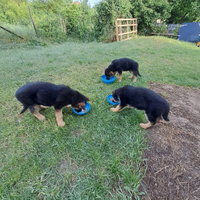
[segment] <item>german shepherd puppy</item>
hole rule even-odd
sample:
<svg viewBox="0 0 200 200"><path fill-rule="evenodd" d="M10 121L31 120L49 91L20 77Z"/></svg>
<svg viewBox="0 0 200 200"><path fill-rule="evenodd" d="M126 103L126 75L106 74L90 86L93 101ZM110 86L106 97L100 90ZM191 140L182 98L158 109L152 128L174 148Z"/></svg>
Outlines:
<svg viewBox="0 0 200 200"><path fill-rule="evenodd" d="M146 88L130 86L131 85L127 85L123 87L115 90L112 93L113 98L120 103L116 108L111 108L111 111L116 112L120 112L123 108L128 107L134 107L140 110L144 110L147 118L149 122L146 124L141 123L140 126L145 129L150 127L163 118L165 121L169 121L168 117L169 111L170 110L168 102L152 90Z"/></svg>
<svg viewBox="0 0 200 200"><path fill-rule="evenodd" d="M117 59L113 60L111 64L105 70L105 75L107 80L108 80L115 75L116 72L118 72L119 76L119 82L121 82L122 78L122 71L129 71L132 75L128 78L133 78L134 76L134 80L132 81L136 82L137 81L137 77L138 75L141 76L138 70L139 66L137 62L131 59L127 58L120 58L122 59Z"/></svg>
<svg viewBox="0 0 200 200"><path fill-rule="evenodd" d="M64 126L65 122L63 121L62 108L64 107L68 107L71 105L73 108L78 110L83 109L83 111L86 111L85 104L86 106L86 101L89 101L89 99L83 95L67 86L63 85L55 85L51 83L45 82L33 82L25 84L16 91L15 96L19 102L23 103L23 109L20 114L24 112L29 108L31 112L34 116L40 120L44 120L46 118L37 111L40 109L44 109L53 106L55 110L56 121L57 121L58 126Z"/></svg>

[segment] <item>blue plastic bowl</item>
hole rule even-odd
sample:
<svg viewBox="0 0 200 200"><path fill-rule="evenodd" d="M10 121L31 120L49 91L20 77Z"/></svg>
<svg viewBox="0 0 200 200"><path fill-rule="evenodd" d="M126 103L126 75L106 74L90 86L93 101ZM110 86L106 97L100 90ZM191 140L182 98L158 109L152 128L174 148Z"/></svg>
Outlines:
<svg viewBox="0 0 200 200"><path fill-rule="evenodd" d="M90 108L90 104L87 102L86 101L86 106L85 107L87 111L85 113L83 110L81 112L77 112L74 108L72 108L73 112L78 115L83 115L87 113L88 111L89 113Z"/></svg>
<svg viewBox="0 0 200 200"><path fill-rule="evenodd" d="M110 99L114 97L111 95L110 94L107 98L108 102L112 105L119 105L121 103L119 102L116 103L111 101Z"/></svg>
<svg viewBox="0 0 200 200"><path fill-rule="evenodd" d="M112 77L108 80L107 80L105 75L102 75L101 77L104 83L109 84L110 84L115 81L115 77L114 76Z"/></svg>

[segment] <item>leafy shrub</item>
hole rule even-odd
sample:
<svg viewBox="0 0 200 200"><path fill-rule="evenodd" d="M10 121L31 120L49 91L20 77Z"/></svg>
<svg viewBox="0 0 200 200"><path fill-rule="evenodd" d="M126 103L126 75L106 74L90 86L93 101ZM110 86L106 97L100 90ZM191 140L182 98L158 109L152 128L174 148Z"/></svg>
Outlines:
<svg viewBox="0 0 200 200"><path fill-rule="evenodd" d="M149 1L141 0L130 0L132 6L130 11L133 16L133 17L137 18L138 27L138 31L140 32L144 32L146 28L147 29L149 33L156 29L158 29L158 31L162 30L163 27L155 27L155 23L157 19L161 19L163 21L169 18L171 9L170 4L167 0L159 0L161 1L153 0Z"/></svg>
<svg viewBox="0 0 200 200"><path fill-rule="evenodd" d="M129 11L131 7L129 0L103 0L105 1L101 1L96 7L96 11L97 11L95 19L94 26L95 37L101 40L109 42L114 40L115 30L115 19L118 18L132 18L132 16L130 12Z"/></svg>
<svg viewBox="0 0 200 200"><path fill-rule="evenodd" d="M65 34L61 28L61 26L59 22L59 18L58 15L56 15L52 13L53 14L48 14L42 15L42 17L40 21L37 24L38 36L46 38L52 41L56 41L60 42L61 41L65 41L67 38L66 34Z"/></svg>
<svg viewBox="0 0 200 200"><path fill-rule="evenodd" d="M81 5L71 4L68 6L63 14L66 25L67 30L67 34L73 37L75 37L85 41L91 41L95 40L94 35L93 26L94 28L94 23L93 19L95 14L95 10L87 6L87 2L85 1L83 1Z"/></svg>
<svg viewBox="0 0 200 200"><path fill-rule="evenodd" d="M155 33L165 33L167 29L168 26L165 24L156 24L155 22L155 24L151 26L151 31Z"/></svg>

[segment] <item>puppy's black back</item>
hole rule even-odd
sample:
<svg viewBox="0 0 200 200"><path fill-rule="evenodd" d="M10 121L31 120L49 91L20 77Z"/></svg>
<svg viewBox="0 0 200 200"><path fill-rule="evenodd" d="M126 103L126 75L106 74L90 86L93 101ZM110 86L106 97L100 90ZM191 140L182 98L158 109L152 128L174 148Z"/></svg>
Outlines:
<svg viewBox="0 0 200 200"><path fill-rule="evenodd" d="M28 108L32 111L34 111L33 106L36 105L50 106L54 106L55 109L60 109L65 106L70 104L73 106L80 102L85 102L89 99L83 95L67 86L63 85L55 85L51 83L45 82L31 82L33 83L28 83L23 86L17 90L15 95L18 100L19 101L23 104L24 108L21 112L22 113Z"/></svg>
<svg viewBox="0 0 200 200"><path fill-rule="evenodd" d="M61 89L61 87L57 87L57 86L51 83L45 82L31 82L33 83L28 83L18 89L15 94L16 97L21 103L29 105L35 105L33 104L48 106L52 106L52 105L55 101ZM65 87L67 87L66 85Z"/></svg>
<svg viewBox="0 0 200 200"><path fill-rule="evenodd" d="M117 70L128 71L136 71L139 76L142 76L139 73L138 68L139 66L137 62L131 59L127 58L120 58L122 59L117 59L113 60L111 64L113 68L117 71Z"/></svg>
<svg viewBox="0 0 200 200"><path fill-rule="evenodd" d="M163 117L166 121L169 121L168 117L169 109L169 105L167 101L159 95L153 91L147 88L137 87L127 85L123 87L116 90L115 90L117 94L120 98L122 108L128 105L129 105L136 108L140 110L145 110L146 113L149 119L152 123L156 123L156 119L159 117Z"/></svg>

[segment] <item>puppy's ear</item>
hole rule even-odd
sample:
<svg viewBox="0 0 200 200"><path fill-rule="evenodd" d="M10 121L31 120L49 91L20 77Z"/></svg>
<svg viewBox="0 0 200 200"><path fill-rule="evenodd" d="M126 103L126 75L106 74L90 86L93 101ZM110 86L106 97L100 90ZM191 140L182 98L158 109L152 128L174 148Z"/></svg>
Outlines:
<svg viewBox="0 0 200 200"><path fill-rule="evenodd" d="M114 72L112 70L111 72L110 70L109 75L114 76Z"/></svg>
<svg viewBox="0 0 200 200"><path fill-rule="evenodd" d="M115 90L112 91L112 96L116 95L115 94Z"/></svg>
<svg viewBox="0 0 200 200"><path fill-rule="evenodd" d="M117 90L112 91L112 95L114 99L119 100L120 98L119 94L120 96L120 92L119 89L115 89Z"/></svg>
<svg viewBox="0 0 200 200"><path fill-rule="evenodd" d="M86 101L89 101L89 98L86 97Z"/></svg>

